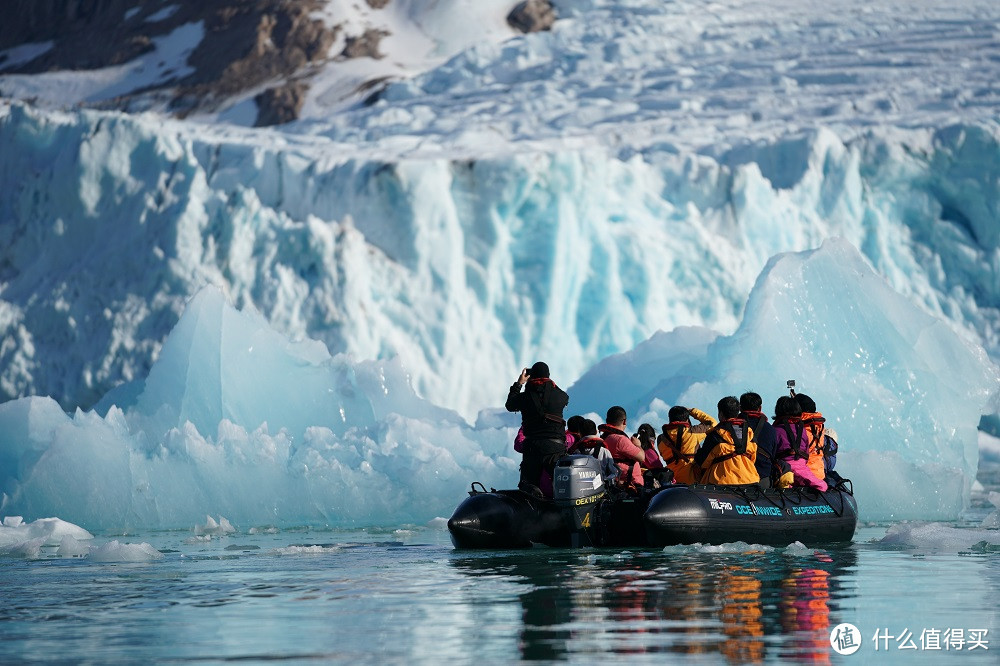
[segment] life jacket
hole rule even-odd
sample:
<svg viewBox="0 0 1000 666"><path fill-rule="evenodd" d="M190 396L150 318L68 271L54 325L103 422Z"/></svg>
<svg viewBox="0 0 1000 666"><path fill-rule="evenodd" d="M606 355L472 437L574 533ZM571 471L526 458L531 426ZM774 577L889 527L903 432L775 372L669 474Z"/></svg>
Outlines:
<svg viewBox="0 0 1000 666"><path fill-rule="evenodd" d="M663 427L663 435L670 452L670 458L664 457L664 462L667 466L671 466L681 462L690 462L694 460L695 454L693 453L688 454L681 452L684 432L690 428L690 424L686 421L673 421Z"/></svg>
<svg viewBox="0 0 1000 666"><path fill-rule="evenodd" d="M786 452L782 449L775 452L781 456L776 458L775 463L780 469L773 471L772 476L792 473L792 485L807 485L814 486L822 490L826 490L826 485L823 480L826 476L823 464L823 455L817 451L811 440L812 435L808 425L802 422L799 417L786 417L775 422L774 427L785 434L790 449ZM819 462L819 473L817 474L815 464Z"/></svg>
<svg viewBox="0 0 1000 666"><path fill-rule="evenodd" d="M804 412L801 417L801 422L810 432L810 444L808 460L808 464L814 475L821 479L825 477L826 470L825 457L825 419L821 413L812 413Z"/></svg>
<svg viewBox="0 0 1000 666"><path fill-rule="evenodd" d="M708 434L701 448L706 452L700 481L704 483L733 484L754 483L760 480L754 462L756 454L756 443L744 419L734 418L722 422L715 426ZM733 447L731 451L717 455L714 450L725 443ZM719 465L724 465L721 471L714 469ZM699 453L700 460L705 454Z"/></svg>
<svg viewBox="0 0 1000 666"><path fill-rule="evenodd" d="M717 464L741 455L746 456L747 452L748 434L750 429L746 427L746 422L741 419L730 419L719 424L709 434L704 445L711 449L726 441L719 431L724 431L730 433L734 450L713 459L710 465ZM741 426L739 434L735 433L737 426Z"/></svg>
<svg viewBox="0 0 1000 666"><path fill-rule="evenodd" d="M631 458L625 458L618 455L617 451L613 450L605 444L620 471L617 482L621 488L637 492L642 486L642 463ZM631 443L631 439L625 432L614 426L607 424L600 424L597 428L605 438L614 434L622 436Z"/></svg>
<svg viewBox="0 0 1000 666"><path fill-rule="evenodd" d="M742 412L751 419L746 421L747 425L754 433L753 437L754 441L757 441L757 437L762 431L763 424L768 423L766 415L759 411L747 411ZM760 455L760 451L758 448L758 455ZM768 456L768 460L772 457Z"/></svg>
<svg viewBox="0 0 1000 666"><path fill-rule="evenodd" d="M793 457L797 459L804 459L808 460L811 446L807 429L799 417L785 417L779 421L775 421L774 427L782 429L786 433Z"/></svg>
<svg viewBox="0 0 1000 666"><path fill-rule="evenodd" d="M589 436L585 438L577 439L571 447L567 450L567 454L579 454L590 455L595 458L599 458L601 449L605 448L604 440L597 436Z"/></svg>

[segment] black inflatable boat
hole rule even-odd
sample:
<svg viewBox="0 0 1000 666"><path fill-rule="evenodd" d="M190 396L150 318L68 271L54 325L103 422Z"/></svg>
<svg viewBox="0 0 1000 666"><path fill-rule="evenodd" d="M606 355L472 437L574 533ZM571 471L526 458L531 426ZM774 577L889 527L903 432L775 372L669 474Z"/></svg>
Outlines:
<svg viewBox="0 0 1000 666"><path fill-rule="evenodd" d="M811 547L851 541L857 524L857 506L848 481L823 493L810 489L763 490L756 486L673 485L636 494L610 491L604 487L595 459L582 455L563 457L554 471L554 500L515 490L487 490L479 484L474 484L469 497L460 504L447 524L454 546L460 549L498 549L525 548L537 543L555 547L601 546L622 547L658 547L692 543L719 544L740 541L765 545L784 546L797 541Z"/></svg>

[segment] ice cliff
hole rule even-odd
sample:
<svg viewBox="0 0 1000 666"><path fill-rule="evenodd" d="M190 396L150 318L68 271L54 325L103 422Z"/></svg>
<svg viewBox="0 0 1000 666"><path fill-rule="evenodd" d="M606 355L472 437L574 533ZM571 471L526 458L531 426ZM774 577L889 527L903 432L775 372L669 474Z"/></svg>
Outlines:
<svg viewBox="0 0 1000 666"><path fill-rule="evenodd" d="M4 396L51 395L67 408L92 405L115 384L145 376L189 297L207 283L223 288L237 306L253 304L276 329L295 339L320 339L331 351L362 359L401 358L419 395L469 416L497 402L496 392L521 366L542 357L569 383L600 359L629 349L657 331L695 324L728 333L735 330L752 283L772 254L814 247L834 234L854 243L894 288L977 340L995 357L1000 351L997 321L1000 292L997 212L998 132L979 126L870 136L845 144L828 130L747 147L721 158L649 150L622 160L600 148L521 153L486 159L407 158L384 161L367 149L277 136L268 141L233 129L212 133L155 119L93 113L53 114L16 105L0 107L0 179L7 194L0 201L0 332L0 390Z"/></svg>
<svg viewBox="0 0 1000 666"><path fill-rule="evenodd" d="M146 380L109 395L107 412L64 413L50 398L26 398L0 404L0 466L5 472L1 510L5 515L54 516L95 529L137 526L181 527L210 512L245 528L263 525L370 525L421 522L448 515L474 479L502 488L516 483L518 463L511 447L517 420L503 413L483 411L475 425L414 395L400 362L356 362L343 355L331 356L320 342L290 342L254 311L235 311L216 288L207 288L191 301ZM671 403L711 406L719 396L755 387L773 402L772 377L796 376L841 434L840 472L854 479L864 520L955 517L965 506L978 461L976 419L985 410L995 408L998 373L983 351L894 292L849 243L837 239L812 252L779 256L769 263L754 288L742 323L734 335L717 337L690 328L656 336L626 357L608 358L571 389L570 413L603 410L613 402L626 403L639 419L661 424ZM620 376L639 367L654 369L663 382L653 387Z"/></svg>

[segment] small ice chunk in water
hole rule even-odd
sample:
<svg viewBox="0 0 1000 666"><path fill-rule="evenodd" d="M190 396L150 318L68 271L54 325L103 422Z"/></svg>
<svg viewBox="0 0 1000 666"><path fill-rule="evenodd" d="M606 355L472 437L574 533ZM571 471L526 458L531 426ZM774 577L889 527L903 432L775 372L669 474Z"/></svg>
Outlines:
<svg viewBox="0 0 1000 666"><path fill-rule="evenodd" d="M76 538L70 535L64 535L56 552L59 557L82 557L89 554L91 546L82 542Z"/></svg>
<svg viewBox="0 0 1000 666"><path fill-rule="evenodd" d="M91 548L88 559L92 561L105 563L148 562L160 559L164 556L150 544L145 542L137 544L121 543L117 539L98 547Z"/></svg>
<svg viewBox="0 0 1000 666"><path fill-rule="evenodd" d="M210 515L206 515L206 524L202 525L198 525L194 528L196 536L213 535L218 536L233 533L237 531L225 517L220 516L217 523Z"/></svg>

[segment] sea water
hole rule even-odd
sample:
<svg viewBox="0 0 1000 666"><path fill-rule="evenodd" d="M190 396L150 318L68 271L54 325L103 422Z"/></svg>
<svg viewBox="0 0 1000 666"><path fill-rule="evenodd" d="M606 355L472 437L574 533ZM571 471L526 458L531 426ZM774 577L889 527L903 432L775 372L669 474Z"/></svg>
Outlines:
<svg viewBox="0 0 1000 666"><path fill-rule="evenodd" d="M773 663L793 661L995 664L1000 650L1000 533L977 526L990 509L978 501L961 523L860 525L852 543L823 549L794 544L781 549L748 544L678 546L661 549L535 549L505 552L474 552L453 550L443 522L390 529L323 530L258 528L218 535L179 531L95 535L95 544L149 543L157 553L143 562L100 562L93 556L67 557L43 550L37 558L0 557L0 663L64 662L90 664L121 663L323 662L328 663L508 663L526 660L595 663L624 659L629 663ZM857 628L840 649L857 646L853 656L840 656L830 638L844 622ZM979 475L995 487L997 469Z"/></svg>

